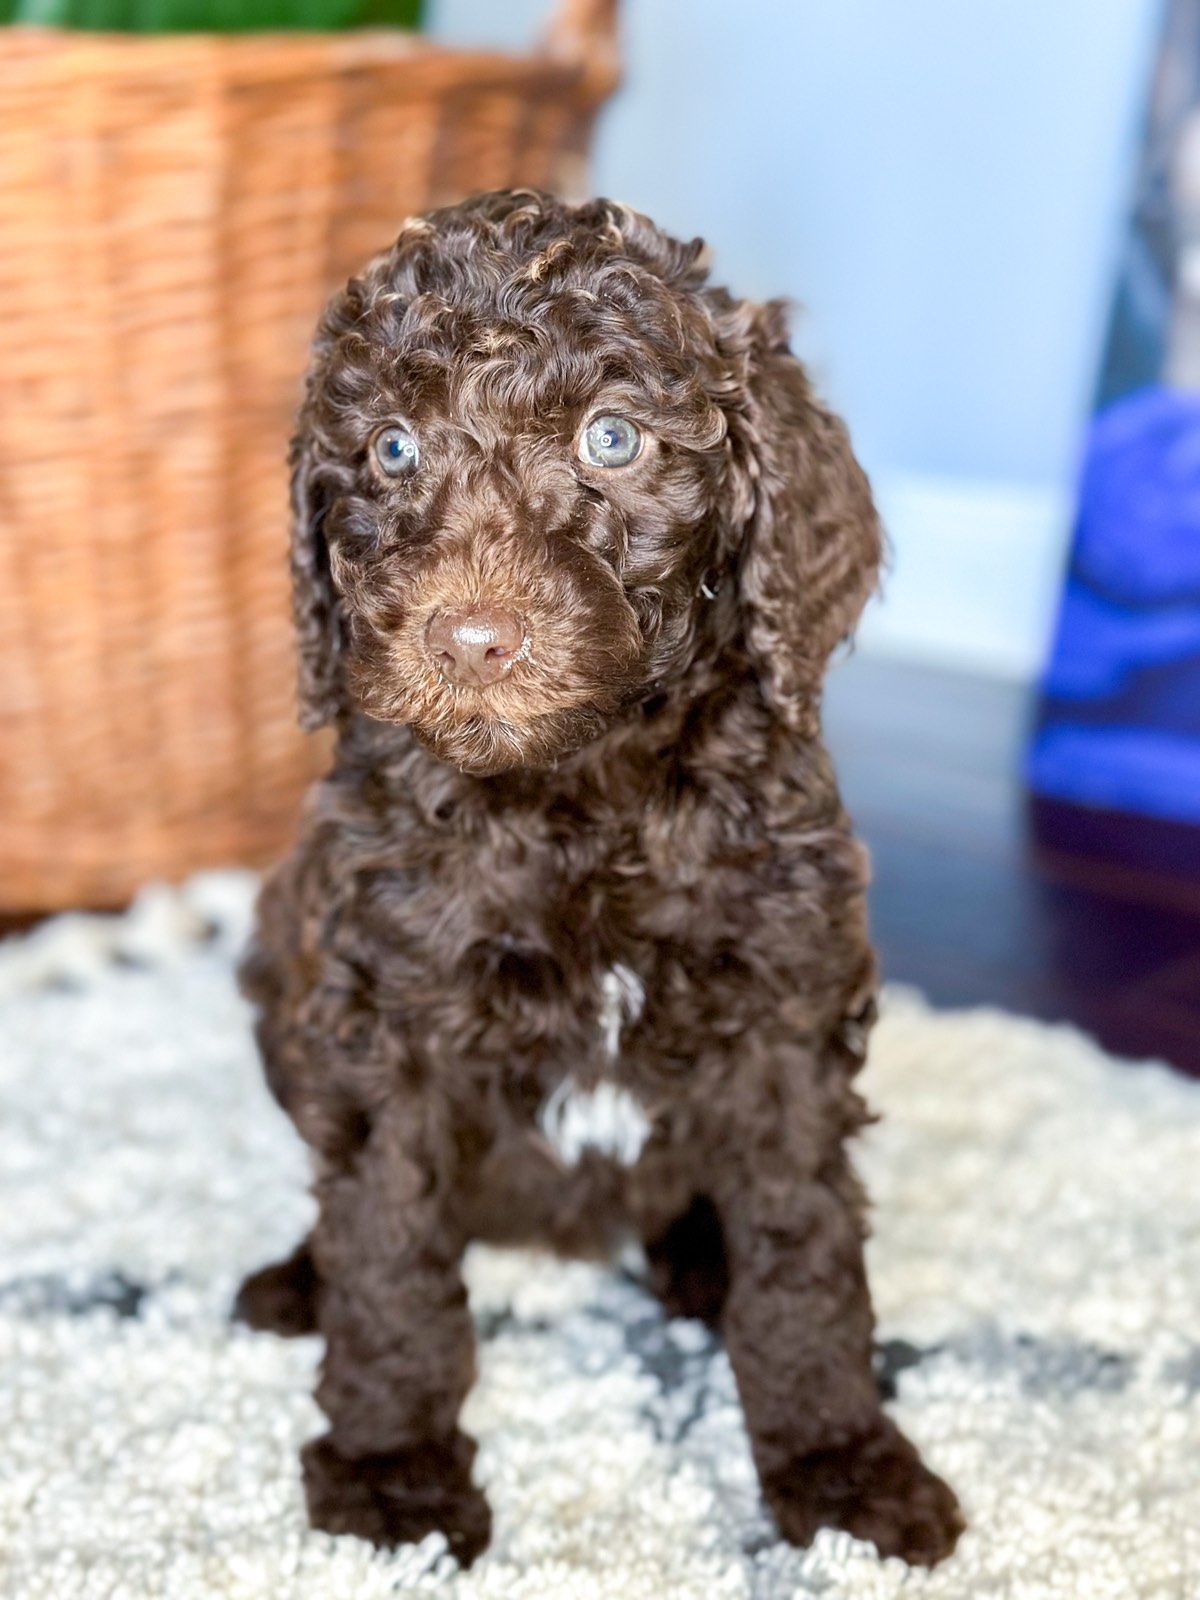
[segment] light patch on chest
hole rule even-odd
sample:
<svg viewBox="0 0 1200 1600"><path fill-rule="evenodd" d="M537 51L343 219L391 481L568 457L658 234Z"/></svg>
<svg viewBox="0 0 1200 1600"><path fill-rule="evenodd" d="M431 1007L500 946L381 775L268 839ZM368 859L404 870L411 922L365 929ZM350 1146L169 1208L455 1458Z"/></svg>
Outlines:
<svg viewBox="0 0 1200 1600"><path fill-rule="evenodd" d="M621 1030L640 1017L646 994L637 975L618 962L601 977L600 1033L605 1057L614 1062L619 1056Z"/></svg>
<svg viewBox="0 0 1200 1600"><path fill-rule="evenodd" d="M643 1108L626 1088L604 1080L591 1089L583 1089L569 1078L561 1082L543 1105L538 1118L539 1128L560 1159L568 1166L575 1166L587 1150L593 1150L625 1166L632 1166L638 1159L649 1135L650 1125Z"/></svg>
<svg viewBox="0 0 1200 1600"><path fill-rule="evenodd" d="M541 1108L538 1119L540 1130L563 1162L575 1166L588 1148L629 1167L637 1161L651 1129L643 1108L630 1091L606 1079L586 1090L569 1078L560 1083ZM603 974L600 983L599 1033L604 1060L613 1064L619 1058L621 1030L639 1018L645 999L642 983L630 969L618 964Z"/></svg>

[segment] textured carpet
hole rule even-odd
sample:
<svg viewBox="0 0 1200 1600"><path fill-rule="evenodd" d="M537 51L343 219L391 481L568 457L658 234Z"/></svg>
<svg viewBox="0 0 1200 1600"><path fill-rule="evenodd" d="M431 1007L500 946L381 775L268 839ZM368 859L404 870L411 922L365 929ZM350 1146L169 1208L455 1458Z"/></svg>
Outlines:
<svg viewBox="0 0 1200 1600"><path fill-rule="evenodd" d="M247 918L249 883L219 876L149 897L125 920L63 919L0 950L0 1588L9 1597L221 1597L225 1600L440 1594L459 1600L780 1600L786 1596L1196 1600L1200 1580L1200 1090L1156 1068L1113 1064L1077 1035L990 1013L935 1015L910 994L889 994L866 1084L885 1121L862 1141L862 1164L879 1204L871 1264L881 1321L882 1371L903 1424L960 1491L972 1524L956 1558L933 1574L911 1574L843 1536L824 1533L807 1553L780 1546L760 1508L726 1360L698 1325L667 1326L627 1274L480 1251L470 1259L470 1284L481 1333L481 1379L466 1412L497 1521L493 1550L461 1576L436 1538L391 1556L306 1531L294 1453L319 1422L308 1393L318 1348L230 1328L225 1313L239 1274L292 1244L309 1216L300 1148L263 1091L230 966Z"/></svg>

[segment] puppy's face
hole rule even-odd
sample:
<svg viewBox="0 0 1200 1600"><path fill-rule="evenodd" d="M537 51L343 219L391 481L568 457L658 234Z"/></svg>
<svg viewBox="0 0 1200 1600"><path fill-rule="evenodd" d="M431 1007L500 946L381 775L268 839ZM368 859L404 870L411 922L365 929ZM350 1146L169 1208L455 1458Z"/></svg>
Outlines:
<svg viewBox="0 0 1200 1600"><path fill-rule="evenodd" d="M587 222L550 219L536 206L523 224L515 209L499 227L434 219L411 225L395 249L354 287L310 392L309 413L325 466L324 538L340 615L343 682L358 706L376 719L407 724L436 755L473 774L552 761L594 736L680 666L690 651L720 555L719 505L726 468L724 415L707 393L717 359L711 322L695 294L669 282Z"/></svg>
<svg viewBox="0 0 1200 1600"><path fill-rule="evenodd" d="M732 647L756 672L764 705L797 735L816 733L821 679L831 650L850 631L874 582L882 543L868 488L839 421L814 399L801 366L789 352L781 307L740 302L706 283L700 242L680 243L634 212L606 200L574 208L534 192L504 191L412 221L389 251L332 302L321 325L293 454L293 595L301 658L302 719L311 727L356 708L379 720L408 725L438 757L477 775L552 762L585 743L649 696L683 681L696 658Z"/></svg>

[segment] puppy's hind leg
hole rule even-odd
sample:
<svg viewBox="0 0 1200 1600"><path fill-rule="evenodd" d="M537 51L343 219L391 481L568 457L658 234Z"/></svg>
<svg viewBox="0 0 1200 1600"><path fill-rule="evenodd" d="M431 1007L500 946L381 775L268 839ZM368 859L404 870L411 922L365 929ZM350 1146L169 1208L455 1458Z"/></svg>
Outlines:
<svg viewBox="0 0 1200 1600"><path fill-rule="evenodd" d="M720 1322L729 1288L729 1265L720 1217L712 1201L701 1194L662 1232L646 1239L644 1247L649 1267L650 1286L670 1315L700 1320L714 1327Z"/></svg>
<svg viewBox="0 0 1200 1600"><path fill-rule="evenodd" d="M318 1300L320 1284L309 1241L306 1237L286 1259L267 1266L249 1275L239 1289L233 1307L233 1317L256 1330L274 1333L284 1337L298 1337L315 1333L318 1326Z"/></svg>

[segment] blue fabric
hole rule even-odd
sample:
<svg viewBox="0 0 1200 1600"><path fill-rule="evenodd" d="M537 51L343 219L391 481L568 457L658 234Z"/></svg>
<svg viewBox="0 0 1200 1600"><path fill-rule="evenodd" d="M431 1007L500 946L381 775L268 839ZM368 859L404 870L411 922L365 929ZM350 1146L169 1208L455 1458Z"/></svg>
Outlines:
<svg viewBox="0 0 1200 1600"><path fill-rule="evenodd" d="M1169 606L1190 598L1200 605L1200 397L1156 388L1141 391L1116 402L1095 418L1084 468L1072 566L1087 588L1130 606Z"/></svg>
<svg viewBox="0 0 1200 1600"><path fill-rule="evenodd" d="M1095 419L1087 453L1071 561L1029 761L1029 779L1035 790L1058 798L1200 822L1200 397L1153 388L1117 400Z"/></svg>

